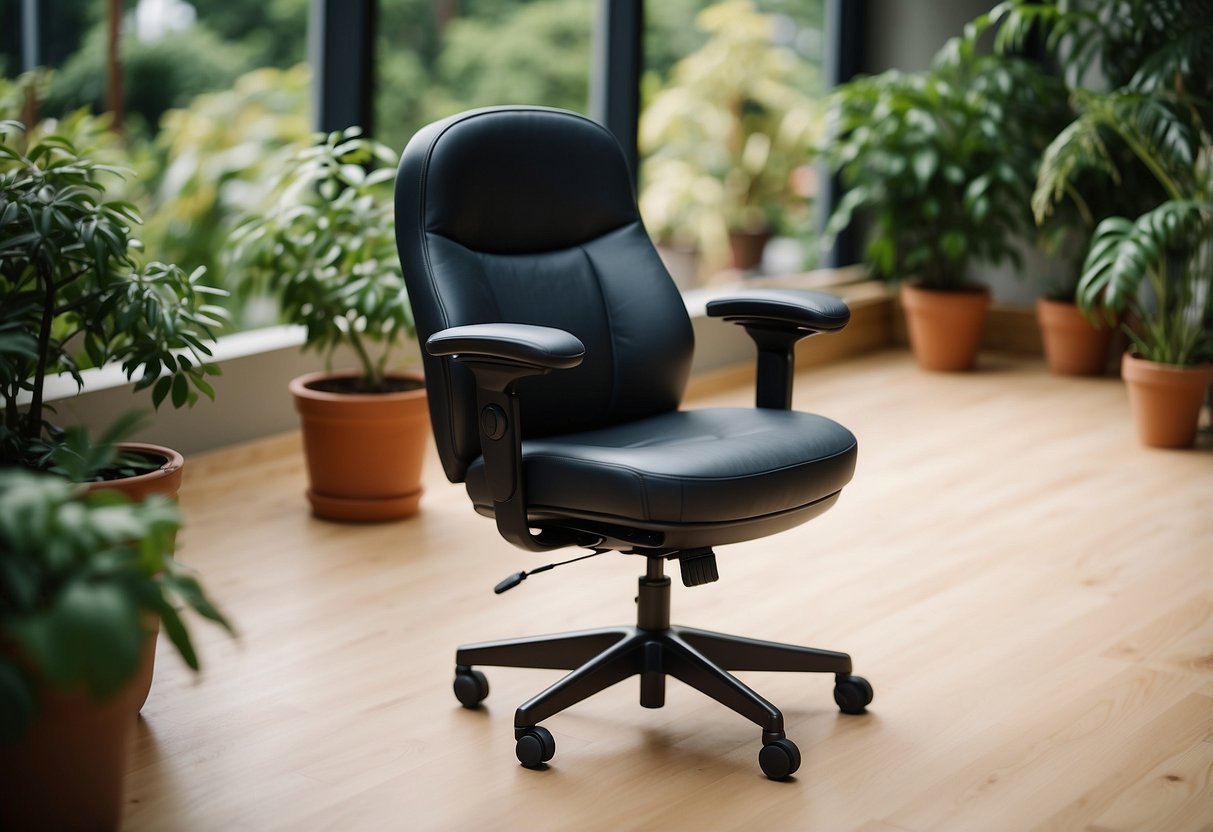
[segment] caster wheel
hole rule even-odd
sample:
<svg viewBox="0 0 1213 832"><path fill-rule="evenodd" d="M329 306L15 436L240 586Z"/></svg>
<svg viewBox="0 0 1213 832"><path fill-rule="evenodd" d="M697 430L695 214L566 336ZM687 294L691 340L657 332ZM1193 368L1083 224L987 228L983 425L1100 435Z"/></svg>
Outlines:
<svg viewBox="0 0 1213 832"><path fill-rule="evenodd" d="M474 709L489 695L489 685L487 679L483 673L477 670L456 671L453 687L456 698L465 708Z"/></svg>
<svg viewBox="0 0 1213 832"><path fill-rule="evenodd" d="M521 764L527 768L538 768L553 757L556 749L554 737L546 728L539 726L520 730L517 735L516 755Z"/></svg>
<svg viewBox="0 0 1213 832"><path fill-rule="evenodd" d="M792 741L784 738L763 746L759 755L759 764L763 772L770 780L784 780L797 771L801 763L801 756L798 748Z"/></svg>
<svg viewBox="0 0 1213 832"><path fill-rule="evenodd" d="M848 714L864 714L867 705L871 703L874 694L872 687L863 677L852 675L838 677L834 690L835 701L842 712Z"/></svg>

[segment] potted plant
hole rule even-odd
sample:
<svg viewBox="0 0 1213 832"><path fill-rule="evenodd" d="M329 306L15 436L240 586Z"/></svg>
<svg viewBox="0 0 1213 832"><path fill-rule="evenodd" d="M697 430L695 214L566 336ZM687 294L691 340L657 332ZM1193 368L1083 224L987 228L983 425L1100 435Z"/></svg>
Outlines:
<svg viewBox="0 0 1213 832"><path fill-rule="evenodd" d="M44 398L49 376L66 372L82 387L82 368L118 362L137 390L149 389L155 407L168 400L176 407L194 403L200 393L214 397L207 376L218 374L205 341L212 340L226 313L206 301L225 293L205 284L202 268L188 274L175 265L136 259L141 245L132 233L142 219L132 203L107 198L107 181L120 178L121 170L99 162L63 135L39 133L23 148L24 127L15 121L0 122L0 400L4 409L0 433L0 464L65 473L82 480L106 480L107 488L131 473L146 477L133 485L145 491L149 480L166 478L179 484L181 457L174 450L130 445L115 451L108 440L91 447L82 431L69 432L50 422L51 407ZM122 434L135 424L130 419L120 422L111 433Z"/></svg>
<svg viewBox="0 0 1213 832"><path fill-rule="evenodd" d="M201 268L188 275L177 266L136 260L140 244L132 232L142 219L131 203L107 197L107 188L121 182L121 170L100 162L91 152L78 149L69 134L106 141L112 136L96 118L78 116L64 122L40 124L28 139L19 122L0 122L0 401L4 409L0 432L0 465L55 472L96 489L118 489L136 500L154 492L174 497L181 482L184 459L176 450L146 443L116 442L132 433L138 417L121 418L97 440L78 427L65 428L51 422L52 406L45 399L46 381L53 374L67 373L82 387L82 368L118 362L136 390L149 389L156 408L167 399L176 407L194 403L199 393L214 397L207 376L217 374L206 343L224 320L225 311L207 302L225 293L204 284ZM152 662L142 670L140 707L152 684Z"/></svg>
<svg viewBox="0 0 1213 832"><path fill-rule="evenodd" d="M1076 209L1058 212L1046 220L1038 218L1049 226L1041 231L1039 244L1041 250L1060 261L1063 272L1059 277L1042 280L1042 293L1036 298L1035 311L1046 365L1052 373L1059 375L1090 376L1105 374L1108 364L1109 352L1116 329L1117 316L1106 309L1088 312L1077 305L1077 290L1083 259L1096 223L1084 205L1082 210ZM1098 203L1104 207L1112 204L1110 200Z"/></svg>
<svg viewBox="0 0 1213 832"><path fill-rule="evenodd" d="M816 138L820 109L808 91L819 85L810 65L789 47L775 43L775 17L758 12L749 0L728 0L703 10L697 17L698 27L710 36L704 45L674 66L670 83L655 95L642 116L638 138L645 160L640 204L647 225L662 239L685 245L692 240L710 261L729 251L734 268L751 269L760 264L764 245L775 231L809 223L809 196L798 189L797 169L806 166L808 152Z"/></svg>
<svg viewBox="0 0 1213 832"><path fill-rule="evenodd" d="M194 578L169 556L180 519L175 503L159 494L137 503L114 491L90 492L61 478L17 469L0 471L0 771L0 827L7 829L117 829L121 814L126 748L135 725L142 672L154 650L153 620L160 623L186 664L197 671L199 662L179 608L184 606L232 631L230 625Z"/></svg>
<svg viewBox="0 0 1213 832"><path fill-rule="evenodd" d="M1090 312L1102 307L1131 313L1132 323L1126 327L1132 346L1121 362L1141 440L1149 446L1184 447L1194 443L1202 402L1213 379L1213 174L1213 61L1206 46L1213 37L1213 22L1180 0L1138 1L1112 11L1061 8L1044 18L1080 42L1096 31L1120 47L1093 52L1112 87L1105 92L1079 88L1072 95L1079 115L1051 143L1044 154L1034 198L1039 214L1069 194L1080 192L1080 174L1094 172L1124 188L1117 153L1129 153L1157 182L1154 189L1134 190L1140 205L1131 215L1108 217L1095 230L1077 290L1078 304Z"/></svg>
<svg viewBox="0 0 1213 832"><path fill-rule="evenodd" d="M1159 203L1166 197L1145 167L1125 145L1109 136L1097 136L1106 154L1106 163L1092 157L1083 161L1073 154L1063 163L1072 167L1062 184L1050 170L1043 173L1059 190L1037 189L1032 202L1041 249L1061 262L1061 273L1043 281L1036 308L1046 363L1052 373L1066 375L1101 375L1107 370L1110 347L1120 315L1105 308L1084 309L1077 304L1077 293L1083 262L1096 226L1107 217L1136 214L1142 207ZM1087 70L1094 61L1100 64L1099 78L1118 84L1128 81L1135 71L1124 59L1135 52L1143 38L1151 40L1151 22L1145 4L1129 4L1130 18L1107 4L1080 9L1065 3L1044 3L1013 0L999 4L989 15L999 26L994 48L1001 54L1023 51L1031 39L1045 46L1057 65L1068 93L1083 89L1092 76ZM1064 120L1055 126L1058 133L1078 115L1071 105L1067 107ZM1050 156L1051 166L1061 161Z"/></svg>
<svg viewBox="0 0 1213 832"><path fill-rule="evenodd" d="M395 245L391 183L397 158L391 150L360 135L358 127L318 137L316 143L293 156L275 185L273 208L244 217L231 234L232 273L244 292L270 291L280 302L283 319L306 326L305 346L331 356L340 345L351 349L359 364L356 370L314 373L294 379L289 385L301 417L310 483L308 497L315 516L348 521L379 521L405 517L416 513L421 493L420 476L430 426L422 374L389 370L392 352L416 333Z"/></svg>
<svg viewBox="0 0 1213 832"><path fill-rule="evenodd" d="M889 282L900 283L911 345L919 365L932 370L968 370L974 365L989 299L988 289L971 281L967 267L975 260L1020 262L1013 239L1031 225L1029 200L1040 150L1053 134L1045 129L1049 110L1064 101L1057 82L1030 60L978 52L977 41L991 21L983 15L940 49L928 71L910 74L894 70L844 83L832 94L830 113L834 133L821 152L846 189L827 226L827 235L838 234L862 210L869 224L865 258L870 269Z"/></svg>
<svg viewBox="0 0 1213 832"><path fill-rule="evenodd" d="M1060 269L1050 277L1040 280L1042 291L1036 301L1035 307L1046 365L1052 373L1059 375L1094 376L1106 374L1109 364L1109 354L1122 314L1101 305L1083 307L1078 304L1078 288L1084 262L1095 228L1107 217L1132 212L1145 195L1160 192L1145 169L1121 146L1114 149L1119 176L1116 182L1094 170L1075 171L1062 199L1055 204L1034 193L1033 210L1038 230L1038 246L1044 253L1053 257Z"/></svg>

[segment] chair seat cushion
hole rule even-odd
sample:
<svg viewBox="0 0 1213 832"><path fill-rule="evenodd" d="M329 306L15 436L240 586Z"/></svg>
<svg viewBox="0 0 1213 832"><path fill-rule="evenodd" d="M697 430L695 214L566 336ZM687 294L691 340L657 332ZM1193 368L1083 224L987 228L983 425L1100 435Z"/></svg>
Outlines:
<svg viewBox="0 0 1213 832"><path fill-rule="evenodd" d="M576 516L612 517L638 523L717 523L744 520L800 508L837 492L851 479L856 460L856 439L846 428L824 417L802 412L767 409L720 408L670 412L598 430L523 441L523 474L529 509L567 511ZM470 466L465 480L468 493L478 508L492 510L492 501L480 457Z"/></svg>

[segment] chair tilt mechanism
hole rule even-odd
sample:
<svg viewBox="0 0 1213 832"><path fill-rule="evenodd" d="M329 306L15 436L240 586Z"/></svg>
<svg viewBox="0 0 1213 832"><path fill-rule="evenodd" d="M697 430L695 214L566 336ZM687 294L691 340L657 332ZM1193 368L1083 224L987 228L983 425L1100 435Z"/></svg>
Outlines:
<svg viewBox="0 0 1213 832"><path fill-rule="evenodd" d="M834 503L855 469L856 443L852 433L825 417L791 410L795 344L805 336L842 330L850 316L844 302L819 292L754 289L709 302L707 315L742 325L758 348L757 408L679 409L694 343L685 307L641 224L623 155L607 130L580 115L538 107L504 107L471 111L429 125L405 149L397 182L397 238L421 339L435 437L448 479L464 483L476 511L494 519L503 538L532 553L570 547L645 556L646 572L639 580L636 624L467 645L456 650L455 695L466 708L476 708L490 690L480 665L564 669L570 673L519 707L514 719L517 758L527 768L540 768L555 755L554 737L540 722L630 676L640 676L640 705L653 709L664 705L666 675L675 677L753 721L762 729L761 770L772 779L786 779L800 766L800 750L785 736L782 712L730 673L751 670L833 673L836 704L846 714L861 714L873 698L870 685L852 672L849 655L671 625L668 560L678 560L685 586L718 580L715 548L780 532L818 516Z"/></svg>

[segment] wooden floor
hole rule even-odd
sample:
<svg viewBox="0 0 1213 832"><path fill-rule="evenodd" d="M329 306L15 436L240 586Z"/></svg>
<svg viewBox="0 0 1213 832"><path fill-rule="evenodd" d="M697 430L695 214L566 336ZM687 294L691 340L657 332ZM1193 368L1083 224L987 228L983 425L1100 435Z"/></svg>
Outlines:
<svg viewBox="0 0 1213 832"><path fill-rule="evenodd" d="M720 582L673 593L675 623L847 651L877 693L867 716L838 714L828 677L763 673L739 674L782 709L805 762L790 783L766 781L757 765L761 731L732 712L671 679L664 710L641 709L633 679L548 720L559 750L547 771L523 770L513 757L512 715L516 706L560 675L554 670L488 669L492 694L477 713L459 708L450 690L455 646L463 642L631 622L640 559L611 554L535 577L503 597L491 590L508 573L548 562L505 545L431 460L422 514L406 522L364 527L329 524L308 517L296 435L190 459L182 501L188 524L179 557L196 568L243 632L236 644L199 624L205 673L196 681L164 647L127 778L126 828L153 830L865 830L1213 830L1213 446L1185 452L1146 451L1133 438L1123 386L1115 379L1062 380L1048 376L1036 360L988 354L974 375L926 375L901 352L885 352L814 370L797 378L797 406L836 418L859 436L860 462L853 481L831 512L789 533L719 550ZM732 390L695 404L744 404L751 393Z"/></svg>

